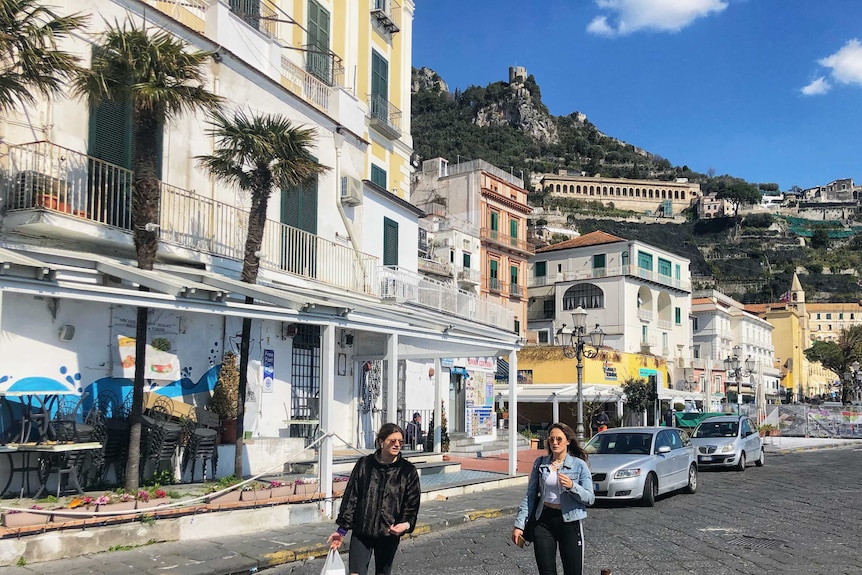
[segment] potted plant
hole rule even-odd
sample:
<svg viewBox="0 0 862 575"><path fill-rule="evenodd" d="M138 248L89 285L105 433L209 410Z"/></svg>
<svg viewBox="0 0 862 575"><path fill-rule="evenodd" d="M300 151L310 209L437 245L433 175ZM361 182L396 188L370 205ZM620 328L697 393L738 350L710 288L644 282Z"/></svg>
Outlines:
<svg viewBox="0 0 862 575"><path fill-rule="evenodd" d="M448 434L448 421L445 410L445 405L441 405L441 452L444 452L443 459L445 461L449 461L450 457L448 453L450 448L450 440Z"/></svg>
<svg viewBox="0 0 862 575"><path fill-rule="evenodd" d="M522 436L526 438L530 441L530 448L534 450L539 449L539 437L536 433L529 429L524 429L521 433Z"/></svg>
<svg viewBox="0 0 862 575"><path fill-rule="evenodd" d="M228 489L240 483L241 480L232 475L220 479L208 490L215 495L207 497L207 502L213 504L235 503L240 501L242 493L239 489Z"/></svg>
<svg viewBox="0 0 862 575"><path fill-rule="evenodd" d="M221 442L234 444L236 440L236 429L238 409L239 372L236 361L236 354L229 351L224 354L215 387L210 401L209 410L218 415L221 420L222 428Z"/></svg>
<svg viewBox="0 0 862 575"><path fill-rule="evenodd" d="M308 497L313 495L319 492L319 485L316 478L299 478L294 482L295 490L295 495L299 496Z"/></svg>
<svg viewBox="0 0 862 575"><path fill-rule="evenodd" d="M154 488L151 490L140 490L136 496L137 504L137 509L147 509L154 508L165 505L171 502L171 499L164 490L158 488Z"/></svg>
<svg viewBox="0 0 862 575"><path fill-rule="evenodd" d="M295 487L292 482L288 483L276 480L274 480L269 483L271 498L278 498L291 496L295 494Z"/></svg>
<svg viewBox="0 0 862 575"><path fill-rule="evenodd" d="M270 499L272 491L270 486L259 482L252 482L247 484L242 488L241 495L241 500L246 502L251 501L261 501Z"/></svg>
<svg viewBox="0 0 862 575"><path fill-rule="evenodd" d="M134 495L123 491L121 492L107 493L95 499L93 503L96 505L96 511L100 513L106 512L109 513L117 512L132 511L136 509L137 503Z"/></svg>

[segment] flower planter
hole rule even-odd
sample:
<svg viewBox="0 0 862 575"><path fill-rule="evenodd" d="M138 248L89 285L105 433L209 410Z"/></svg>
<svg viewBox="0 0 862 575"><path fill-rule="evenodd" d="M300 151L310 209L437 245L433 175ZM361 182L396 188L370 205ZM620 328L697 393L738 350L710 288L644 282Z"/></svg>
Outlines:
<svg viewBox="0 0 862 575"><path fill-rule="evenodd" d="M110 503L97 506L97 512L104 513L112 513L121 514L117 512L131 511L135 510L137 502L133 500L124 502Z"/></svg>
<svg viewBox="0 0 862 575"><path fill-rule="evenodd" d="M25 511L24 512L14 513L6 512L3 517L3 523L6 528L17 528L44 525L46 525L50 518L50 514L36 513Z"/></svg>
<svg viewBox="0 0 862 575"><path fill-rule="evenodd" d="M235 503L241 500L242 491L234 490L216 496L212 496L207 499L208 503L214 504L218 504Z"/></svg>
<svg viewBox="0 0 862 575"><path fill-rule="evenodd" d="M295 495L307 496L315 494L319 491L319 485L316 481L312 483L299 483L295 484Z"/></svg>
<svg viewBox="0 0 862 575"><path fill-rule="evenodd" d="M241 500L245 502L248 501L262 501L270 499L272 491L271 489L258 489L254 490L241 491Z"/></svg>
<svg viewBox="0 0 862 575"><path fill-rule="evenodd" d="M284 485L277 487L270 488L271 498L279 498L291 496L295 494L295 485Z"/></svg>
<svg viewBox="0 0 862 575"><path fill-rule="evenodd" d="M148 509L155 508L169 504L172 500L168 497L164 497L162 498L153 498L146 501L138 500L137 505L137 509Z"/></svg>
<svg viewBox="0 0 862 575"><path fill-rule="evenodd" d="M93 517L92 513L96 511L96 506L84 506L66 510L60 510L52 514L51 519L51 523L62 523L90 519Z"/></svg>

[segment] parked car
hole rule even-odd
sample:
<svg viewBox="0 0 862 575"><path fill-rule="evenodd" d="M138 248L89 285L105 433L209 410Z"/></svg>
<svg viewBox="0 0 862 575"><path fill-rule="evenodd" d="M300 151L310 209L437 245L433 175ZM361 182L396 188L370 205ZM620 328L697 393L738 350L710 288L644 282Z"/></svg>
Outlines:
<svg viewBox="0 0 862 575"><path fill-rule="evenodd" d="M696 493L698 474L695 451L686 437L677 428L655 427L623 427L609 429L594 436L585 446L592 475L596 498L607 500L639 500L646 506L653 506L658 495L681 489L688 493Z"/></svg>
<svg viewBox="0 0 862 575"><path fill-rule="evenodd" d="M732 467L740 471L744 471L747 463L753 460L758 467L765 465L765 458L763 442L757 431L755 424L749 417L733 415L711 417L703 420L693 432L691 438L691 443L697 448L698 465L703 468L711 466L722 467Z"/></svg>

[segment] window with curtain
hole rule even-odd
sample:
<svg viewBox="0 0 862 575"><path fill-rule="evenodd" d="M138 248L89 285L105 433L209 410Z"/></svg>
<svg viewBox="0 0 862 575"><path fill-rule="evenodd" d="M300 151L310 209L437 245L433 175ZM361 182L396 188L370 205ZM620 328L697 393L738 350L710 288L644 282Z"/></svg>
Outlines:
<svg viewBox="0 0 862 575"><path fill-rule="evenodd" d="M563 297L563 311L569 311L574 310L579 306L585 309L604 308L604 295L602 290L596 285L587 283L588 284L579 284L568 288Z"/></svg>

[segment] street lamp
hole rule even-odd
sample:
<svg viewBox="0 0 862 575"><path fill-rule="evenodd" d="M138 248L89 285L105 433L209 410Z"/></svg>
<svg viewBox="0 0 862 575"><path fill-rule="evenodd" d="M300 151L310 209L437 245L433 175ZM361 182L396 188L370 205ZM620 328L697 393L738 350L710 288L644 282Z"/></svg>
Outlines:
<svg viewBox="0 0 862 575"><path fill-rule="evenodd" d="M733 355L726 358L723 362L728 376L732 374L736 383L737 389L737 396L738 414L741 415L742 397L740 380L743 375L747 376L753 373L755 368L755 360L748 356L744 362L744 371L743 364L739 357L741 350L739 345L733 347ZM728 395L727 389L728 385L728 378L725 378L725 400L727 403Z"/></svg>
<svg viewBox="0 0 862 575"><path fill-rule="evenodd" d="M565 330L565 323L557 333L564 356L570 359L577 358L577 401L578 405L576 433L579 441L584 440L583 407L583 357L592 358L597 357L598 349L602 347L605 335L597 323L594 330L589 333L589 340L586 339L586 322L587 312L579 305L572 313L573 324L570 331ZM593 349L586 348L587 342Z"/></svg>
<svg viewBox="0 0 862 575"><path fill-rule="evenodd" d="M859 400L862 393L862 369L860 369L860 361L855 361L847 368L850 370L844 373L844 382L853 393L856 400Z"/></svg>

